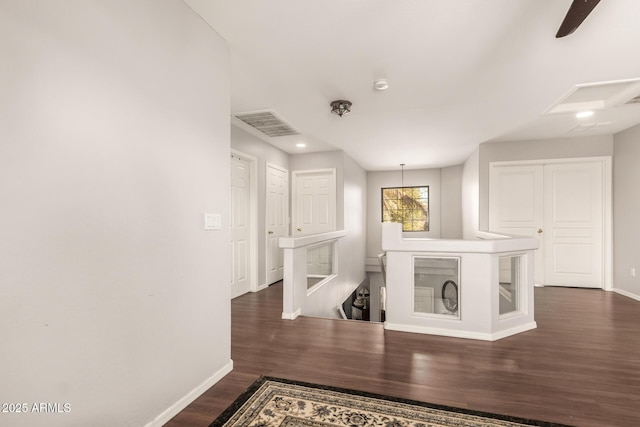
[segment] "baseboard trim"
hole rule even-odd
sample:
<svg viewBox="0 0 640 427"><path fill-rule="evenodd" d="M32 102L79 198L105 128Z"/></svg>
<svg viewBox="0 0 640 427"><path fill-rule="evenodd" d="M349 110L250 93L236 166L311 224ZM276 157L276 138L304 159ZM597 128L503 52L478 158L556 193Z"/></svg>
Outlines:
<svg viewBox="0 0 640 427"><path fill-rule="evenodd" d="M256 290L252 291L254 292L258 292L263 290L269 287L268 286L265 282L265 284L259 285Z"/></svg>
<svg viewBox="0 0 640 427"><path fill-rule="evenodd" d="M289 320L293 320L297 318L301 313L301 309L297 309L297 310L291 313L287 313L283 312L282 315L282 319Z"/></svg>
<svg viewBox="0 0 640 427"><path fill-rule="evenodd" d="M508 337L513 335L531 330L537 328L537 323L534 321L525 324L516 326L511 328L496 332L492 333L492 341Z"/></svg>
<svg viewBox="0 0 640 427"><path fill-rule="evenodd" d="M640 295L635 294L628 291L623 290L618 288L613 288L612 291L619 294L629 298L633 299L637 301L640 301Z"/></svg>
<svg viewBox="0 0 640 427"><path fill-rule="evenodd" d="M408 325L385 322L383 327L388 330L434 335L462 338L491 341L491 334L475 332L450 330L449 329L437 328L413 325Z"/></svg>
<svg viewBox="0 0 640 427"><path fill-rule="evenodd" d="M421 326L397 324L385 322L383 327L388 330L434 335L451 337L490 341L494 341L500 339L536 328L538 324L535 321L494 333L485 333L465 331L461 331Z"/></svg>
<svg viewBox="0 0 640 427"><path fill-rule="evenodd" d="M183 397L173 404L145 426L146 427L161 427L194 401L207 390L214 385L233 370L233 360L230 361L210 377Z"/></svg>

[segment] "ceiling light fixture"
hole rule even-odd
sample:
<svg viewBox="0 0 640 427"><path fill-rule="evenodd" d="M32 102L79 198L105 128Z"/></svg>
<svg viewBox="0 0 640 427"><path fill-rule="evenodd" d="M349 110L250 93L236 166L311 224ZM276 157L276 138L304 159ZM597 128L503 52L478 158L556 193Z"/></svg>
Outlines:
<svg viewBox="0 0 640 427"><path fill-rule="evenodd" d="M306 146L306 144L304 143L298 143L297 142L296 147L301 148L307 147Z"/></svg>
<svg viewBox="0 0 640 427"><path fill-rule="evenodd" d="M341 117L345 114L349 113L351 110L352 103L350 101L344 100L335 100L330 103L332 113L336 114Z"/></svg>
<svg viewBox="0 0 640 427"><path fill-rule="evenodd" d="M374 81L374 86L373 84L374 89L378 90L379 91L383 91L387 89L388 89L389 85L388 81L385 79L378 79Z"/></svg>
<svg viewBox="0 0 640 427"><path fill-rule="evenodd" d="M584 118L592 116L595 113L592 111L581 111L576 114L576 118Z"/></svg>

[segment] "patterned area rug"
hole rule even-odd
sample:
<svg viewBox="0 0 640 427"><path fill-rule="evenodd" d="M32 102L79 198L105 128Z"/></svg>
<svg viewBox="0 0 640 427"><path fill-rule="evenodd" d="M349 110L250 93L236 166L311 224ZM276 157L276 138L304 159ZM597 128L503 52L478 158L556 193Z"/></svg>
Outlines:
<svg viewBox="0 0 640 427"><path fill-rule="evenodd" d="M333 426L350 427L417 427L530 426L563 427L563 425L486 413L388 397L355 391L268 377L262 377L255 383L213 422L210 427L230 426L239 427L329 427Z"/></svg>

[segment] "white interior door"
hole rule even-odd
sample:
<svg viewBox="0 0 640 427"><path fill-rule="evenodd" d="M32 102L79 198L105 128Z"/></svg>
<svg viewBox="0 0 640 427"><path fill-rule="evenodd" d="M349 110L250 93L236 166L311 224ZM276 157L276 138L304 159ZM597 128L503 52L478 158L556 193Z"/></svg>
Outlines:
<svg viewBox="0 0 640 427"><path fill-rule="evenodd" d="M603 196L602 163L577 163L573 164L545 165L545 219L544 223L546 236L545 249L545 285L554 285L599 288L603 288Z"/></svg>
<svg viewBox="0 0 640 427"><path fill-rule="evenodd" d="M231 161L230 219L231 251L231 297L235 298L249 291L251 287L250 270L250 168L248 162L233 155Z"/></svg>
<svg viewBox="0 0 640 427"><path fill-rule="evenodd" d="M492 165L490 173L490 202L489 223L492 231L525 236L535 236L541 243L535 255L535 284L604 288L604 255L603 234L604 226L603 207L604 199L602 161L523 165Z"/></svg>
<svg viewBox="0 0 640 427"><path fill-rule="evenodd" d="M490 231L537 238L539 242L539 247L544 248L544 236L540 231L543 226L543 165L519 165L517 166L508 166L492 167L490 175ZM536 284L544 284L544 250L539 250L535 252L534 266L535 264L534 280Z"/></svg>
<svg viewBox="0 0 640 427"><path fill-rule="evenodd" d="M288 200L289 189L288 178L288 171L273 165L267 164L266 169L266 265L266 281L268 285L283 279L284 262L283 257L283 250L278 247L278 238L289 235L288 226L289 225L288 216L289 207Z"/></svg>
<svg viewBox="0 0 640 427"><path fill-rule="evenodd" d="M310 235L336 230L336 169L324 169L326 170L294 171L293 175L294 179L293 192L294 199L293 204L294 209L293 214L293 235Z"/></svg>

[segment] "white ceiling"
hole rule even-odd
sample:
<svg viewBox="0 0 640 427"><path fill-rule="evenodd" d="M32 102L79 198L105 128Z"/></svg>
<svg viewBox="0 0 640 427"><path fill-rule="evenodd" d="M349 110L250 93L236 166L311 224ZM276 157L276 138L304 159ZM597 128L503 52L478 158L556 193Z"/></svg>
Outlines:
<svg viewBox="0 0 640 427"><path fill-rule="evenodd" d="M231 55L231 112L272 109L302 133L296 136L263 139L290 153L342 149L367 170L397 169L402 162L408 168L439 167L461 163L481 142L556 138L615 133L640 122L640 105L620 106L599 110L587 122L612 123L580 132L568 132L586 121L576 119L574 113L542 114L579 84L640 78L640 24L640 0L603 0L573 35L557 40L555 34L572 0L206 0L184 0L229 42ZM352 101L352 113L341 118L330 113L329 102L338 98ZM376 78L387 78L391 86L384 93L373 90L373 83ZM306 149L295 148L297 142L306 142Z"/></svg>

